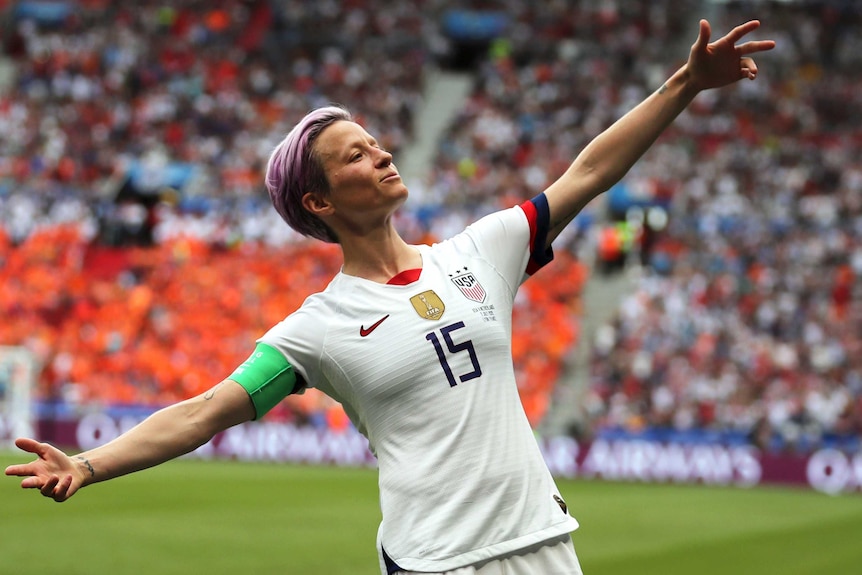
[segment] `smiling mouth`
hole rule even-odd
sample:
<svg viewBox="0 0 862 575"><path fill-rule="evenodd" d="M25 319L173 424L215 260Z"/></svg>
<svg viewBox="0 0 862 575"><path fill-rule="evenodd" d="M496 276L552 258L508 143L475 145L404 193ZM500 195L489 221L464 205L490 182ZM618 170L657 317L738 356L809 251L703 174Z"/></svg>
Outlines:
<svg viewBox="0 0 862 575"><path fill-rule="evenodd" d="M392 173L394 174L390 174L381 179L381 182L390 180L391 179L396 178L400 178L400 175L397 173Z"/></svg>

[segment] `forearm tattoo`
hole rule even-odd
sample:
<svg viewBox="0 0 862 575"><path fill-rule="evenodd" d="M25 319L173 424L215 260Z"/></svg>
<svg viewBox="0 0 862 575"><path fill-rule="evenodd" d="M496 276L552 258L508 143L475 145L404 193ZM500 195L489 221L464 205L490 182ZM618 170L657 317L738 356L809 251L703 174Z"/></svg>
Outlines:
<svg viewBox="0 0 862 575"><path fill-rule="evenodd" d="M204 399L208 401L212 399L219 388L225 384L224 380L209 390L204 394Z"/></svg>
<svg viewBox="0 0 862 575"><path fill-rule="evenodd" d="M668 87L666 83L665 83L659 88L658 93L659 94L664 94L668 89Z"/></svg>
<svg viewBox="0 0 862 575"><path fill-rule="evenodd" d="M82 463L87 469L92 477L96 476L95 475L95 471L89 460L81 456L75 456L74 458Z"/></svg>

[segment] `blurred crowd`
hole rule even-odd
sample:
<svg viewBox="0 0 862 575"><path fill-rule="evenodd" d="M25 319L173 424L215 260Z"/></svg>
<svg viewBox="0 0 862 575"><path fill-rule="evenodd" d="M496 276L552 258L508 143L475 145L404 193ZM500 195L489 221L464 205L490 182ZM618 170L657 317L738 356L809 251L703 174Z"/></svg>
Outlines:
<svg viewBox="0 0 862 575"><path fill-rule="evenodd" d="M762 74L755 83L701 96L631 176L637 185L673 191L668 196L669 225L642 248L637 290L625 299L615 320L597 334L591 365L591 386L584 406L595 428L645 433L659 429L750 443L772 451L807 451L824 445L858 451L862 432L862 293L858 279L862 273L862 109L862 51L858 34L862 13L854 3L810 2L777 6L754 4L750 12L742 2L721 12L713 27L722 31L750 16L760 16L779 47L760 58Z"/></svg>
<svg viewBox="0 0 862 575"><path fill-rule="evenodd" d="M49 3L15 2L3 7L3 71L0 75L0 131L0 195L3 199L2 224L17 242L39 225L95 218L105 227L133 234L146 218L133 201L115 202L119 190L125 198L145 197L152 202L180 203L178 210L166 210L160 233L173 236L186 226L201 234L227 233L257 239L271 232L271 241L285 242L283 227L262 219L277 218L261 196L261 174L271 149L309 108L334 102L351 105L384 146L397 152L410 136L412 112L418 101L421 72L427 56L419 2L399 2L390 6L379 0L359 1L351 10L334 0L311 3L298 1L138 2L132 5L100 0Z"/></svg>
<svg viewBox="0 0 862 575"><path fill-rule="evenodd" d="M203 391L244 361L258 336L300 305L306 296L323 288L340 266L337 252L293 234L272 209L262 185L262 172L272 148L308 109L335 101L346 105L395 157L411 137L414 111L421 99L422 71L442 44L433 16L445 2L297 1L142 2L127 6L100 0L55 3L19 2L3 6L4 73L0 79L0 197L0 344L27 346L43 366L37 392L40 400L68 405L166 404ZM526 413L536 425L544 415L564 357L578 335L575 310L586 267L564 254L556 267L520 295L516 308L513 346ZM340 408L313 391L287 401L269 416L343 428L347 423ZM431 241L439 237L408 211L401 217L412 241Z"/></svg>
<svg viewBox="0 0 862 575"><path fill-rule="evenodd" d="M723 91L702 94L623 181L627 189L667 210L667 225L639 242L637 287L596 339L582 409L591 431L664 429L725 434L772 449L807 449L831 440L848 446L862 434L862 310L857 278L862 271L861 39L856 35L862 12L847 2L517 1L382 0L139 2L132 7L101 0L81 0L68 13L32 15L26 2L2 3L4 56L0 66L0 283L0 344L27 345L45 365L39 391L42 398L70 402L167 402L197 392L233 369L263 330L296 307L339 268L334 251L303 241L279 221L262 188L262 169L272 148L309 108L331 102L344 102L395 156L409 144L421 99L422 69L450 58L470 61L476 88L442 139L428 178L414 184L399 223L413 242L449 237L480 215L528 199L556 178L588 141L657 87L686 57L700 17L709 17L716 35L749 18L760 18L779 47L760 58L760 78ZM544 417L563 366L577 339L581 288L588 277L583 254L597 245L603 214L598 202L579 216L557 243L557 262L528 282L517 302L513 348L525 405L535 425ZM441 24L451 8L474 8L505 15L505 31L482 43L452 37ZM344 414L314 393L287 401L276 415L342 427Z"/></svg>
<svg viewBox="0 0 862 575"><path fill-rule="evenodd" d="M94 248L76 225L45 226L17 245L0 233L0 314L0 344L24 345L34 353L42 367L37 393L41 401L69 406L164 405L201 393L232 372L252 352L255 340L287 314L298 308L309 294L323 289L341 265L340 252L332 245L315 242L274 247L248 240L229 247L185 235L146 247ZM553 388L566 355L577 336L575 303L586 276L584 266L564 254L555 267L520 293L513 323L513 349L522 397L530 420L537 425L546 413ZM339 428L349 425L340 406L314 390L292 397L270 413L267 417Z"/></svg>

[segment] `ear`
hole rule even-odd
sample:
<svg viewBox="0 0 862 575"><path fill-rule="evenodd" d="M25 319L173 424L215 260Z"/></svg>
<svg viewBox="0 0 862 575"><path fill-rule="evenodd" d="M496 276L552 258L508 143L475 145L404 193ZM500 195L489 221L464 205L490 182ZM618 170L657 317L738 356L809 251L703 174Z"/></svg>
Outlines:
<svg viewBox="0 0 862 575"><path fill-rule="evenodd" d="M312 214L319 217L331 214L334 210L334 208L327 198L320 195L314 192L307 192L302 197L302 204L304 208Z"/></svg>

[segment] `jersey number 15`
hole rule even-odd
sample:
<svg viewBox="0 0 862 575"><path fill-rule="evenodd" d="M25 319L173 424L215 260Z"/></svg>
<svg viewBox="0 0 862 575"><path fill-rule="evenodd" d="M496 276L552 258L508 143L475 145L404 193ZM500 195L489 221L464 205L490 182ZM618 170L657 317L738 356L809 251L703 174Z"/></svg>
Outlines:
<svg viewBox="0 0 862 575"><path fill-rule="evenodd" d="M460 343L455 343L452 338L451 333L466 326L460 321L442 328L439 331L446 346L445 350L436 332L431 332L426 335L426 340L430 341L433 345L442 368L448 380L450 387L456 386L458 382L453 374L452 369L447 358L446 350L452 355L465 351L468 353L473 369L471 372L458 376L458 380L463 383L483 375L472 341L468 340Z"/></svg>

